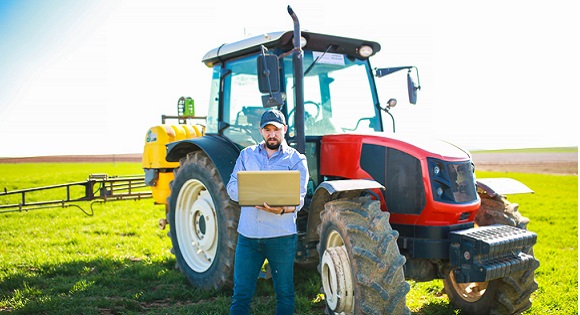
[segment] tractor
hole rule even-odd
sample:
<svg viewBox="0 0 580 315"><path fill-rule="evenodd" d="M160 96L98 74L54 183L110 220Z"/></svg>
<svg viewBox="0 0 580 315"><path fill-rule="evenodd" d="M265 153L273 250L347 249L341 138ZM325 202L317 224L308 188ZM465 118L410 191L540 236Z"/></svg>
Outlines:
<svg viewBox="0 0 580 315"><path fill-rule="evenodd" d="M537 287L533 272L539 265L532 252L538 235L527 230L528 219L519 213L517 204L508 202L505 194L531 192L525 185L511 179L476 179L474 164L468 151L447 142L427 137L408 137L391 132L382 119L384 115L390 115L397 100L391 99L382 106L378 96L376 81L398 71L407 71L408 102L415 104L420 87L417 67L372 68L370 58L382 49L377 42L300 30L300 23L294 11L287 7L293 22L293 30L270 33L222 45L206 53L201 60L212 70L209 106L205 117L195 116L193 99L181 97L178 104L180 124L155 126L148 130L143 158L146 183L152 187L155 202L165 205L165 217L160 220L161 229L168 227L177 266L193 286L206 289L219 289L232 286L235 247L240 206L229 198L225 188L241 148L261 142L259 123L261 113L272 107L281 109L290 125L285 141L307 156L310 177L306 201L297 218L299 242L294 264L319 269L327 312L333 314L410 314L405 298L411 287L406 280L427 281L443 279L445 292L454 306L469 314L513 314L523 312L531 306L530 297ZM203 120L196 124L187 124L189 118Z"/></svg>

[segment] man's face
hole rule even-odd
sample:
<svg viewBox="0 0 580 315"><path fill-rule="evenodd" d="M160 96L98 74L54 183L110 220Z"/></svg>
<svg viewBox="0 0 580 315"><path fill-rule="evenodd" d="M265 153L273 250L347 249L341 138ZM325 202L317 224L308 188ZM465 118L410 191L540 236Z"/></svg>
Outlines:
<svg viewBox="0 0 580 315"><path fill-rule="evenodd" d="M267 124L264 128L260 129L260 132L265 141L267 148L273 150L277 150L282 142L283 141L285 132L286 132L287 126L283 126L282 128L278 128L271 124Z"/></svg>

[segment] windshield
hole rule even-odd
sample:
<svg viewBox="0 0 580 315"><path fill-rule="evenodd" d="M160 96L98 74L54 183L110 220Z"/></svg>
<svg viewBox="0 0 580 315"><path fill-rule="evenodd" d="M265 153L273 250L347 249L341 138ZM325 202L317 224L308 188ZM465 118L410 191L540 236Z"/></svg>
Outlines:
<svg viewBox="0 0 580 315"><path fill-rule="evenodd" d="M349 58L341 54L304 51L304 69L309 69L304 79L305 129L306 136L319 136L327 134L350 132L369 132L381 130L381 123L376 110L367 70L370 66L368 62ZM206 134L222 132L228 138L243 147L260 142L262 138L259 132L259 121L262 114L267 109L262 106L262 95L259 91L256 62L258 55L252 55L227 62L223 67L214 66L211 94L208 112ZM289 128L288 137L294 137L294 122L295 104L292 56L287 56L282 59L285 76L283 81L287 107L281 110L287 114Z"/></svg>
<svg viewBox="0 0 580 315"><path fill-rule="evenodd" d="M352 60L341 54L308 51L304 51L304 69L308 69L304 81L305 123L305 131L307 136L317 136L327 134L349 132L362 132L381 131L380 121L377 116L367 70L368 62L359 60ZM286 79L286 88L290 136L293 136L295 102L294 97L294 84L292 66L292 56L288 56L283 59Z"/></svg>

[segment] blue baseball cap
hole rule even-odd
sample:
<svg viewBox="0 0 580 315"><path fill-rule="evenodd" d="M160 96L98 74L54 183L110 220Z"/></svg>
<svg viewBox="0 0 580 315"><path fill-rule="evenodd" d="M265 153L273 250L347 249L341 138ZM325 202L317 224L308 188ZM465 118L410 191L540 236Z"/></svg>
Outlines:
<svg viewBox="0 0 580 315"><path fill-rule="evenodd" d="M271 109L267 111L262 115L260 124L260 128L264 128L266 125L271 124L277 127L277 128L281 128L286 125L286 121L284 116L282 112L278 110L274 109Z"/></svg>

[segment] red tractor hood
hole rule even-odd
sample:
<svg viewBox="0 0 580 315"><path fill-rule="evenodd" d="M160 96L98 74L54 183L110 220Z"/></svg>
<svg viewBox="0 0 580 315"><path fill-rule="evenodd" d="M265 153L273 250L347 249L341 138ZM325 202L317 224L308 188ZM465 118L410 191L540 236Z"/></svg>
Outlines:
<svg viewBox="0 0 580 315"><path fill-rule="evenodd" d="M363 144L368 144L380 146L398 150L408 154L422 161L429 157L450 161L463 161L470 160L471 156L468 151L450 143L439 139L424 137L397 135L384 133L358 134L339 134L323 136L321 147L321 175L328 176L337 176L347 178L368 178L368 175L360 168L361 155ZM377 160L377 164L385 162Z"/></svg>

